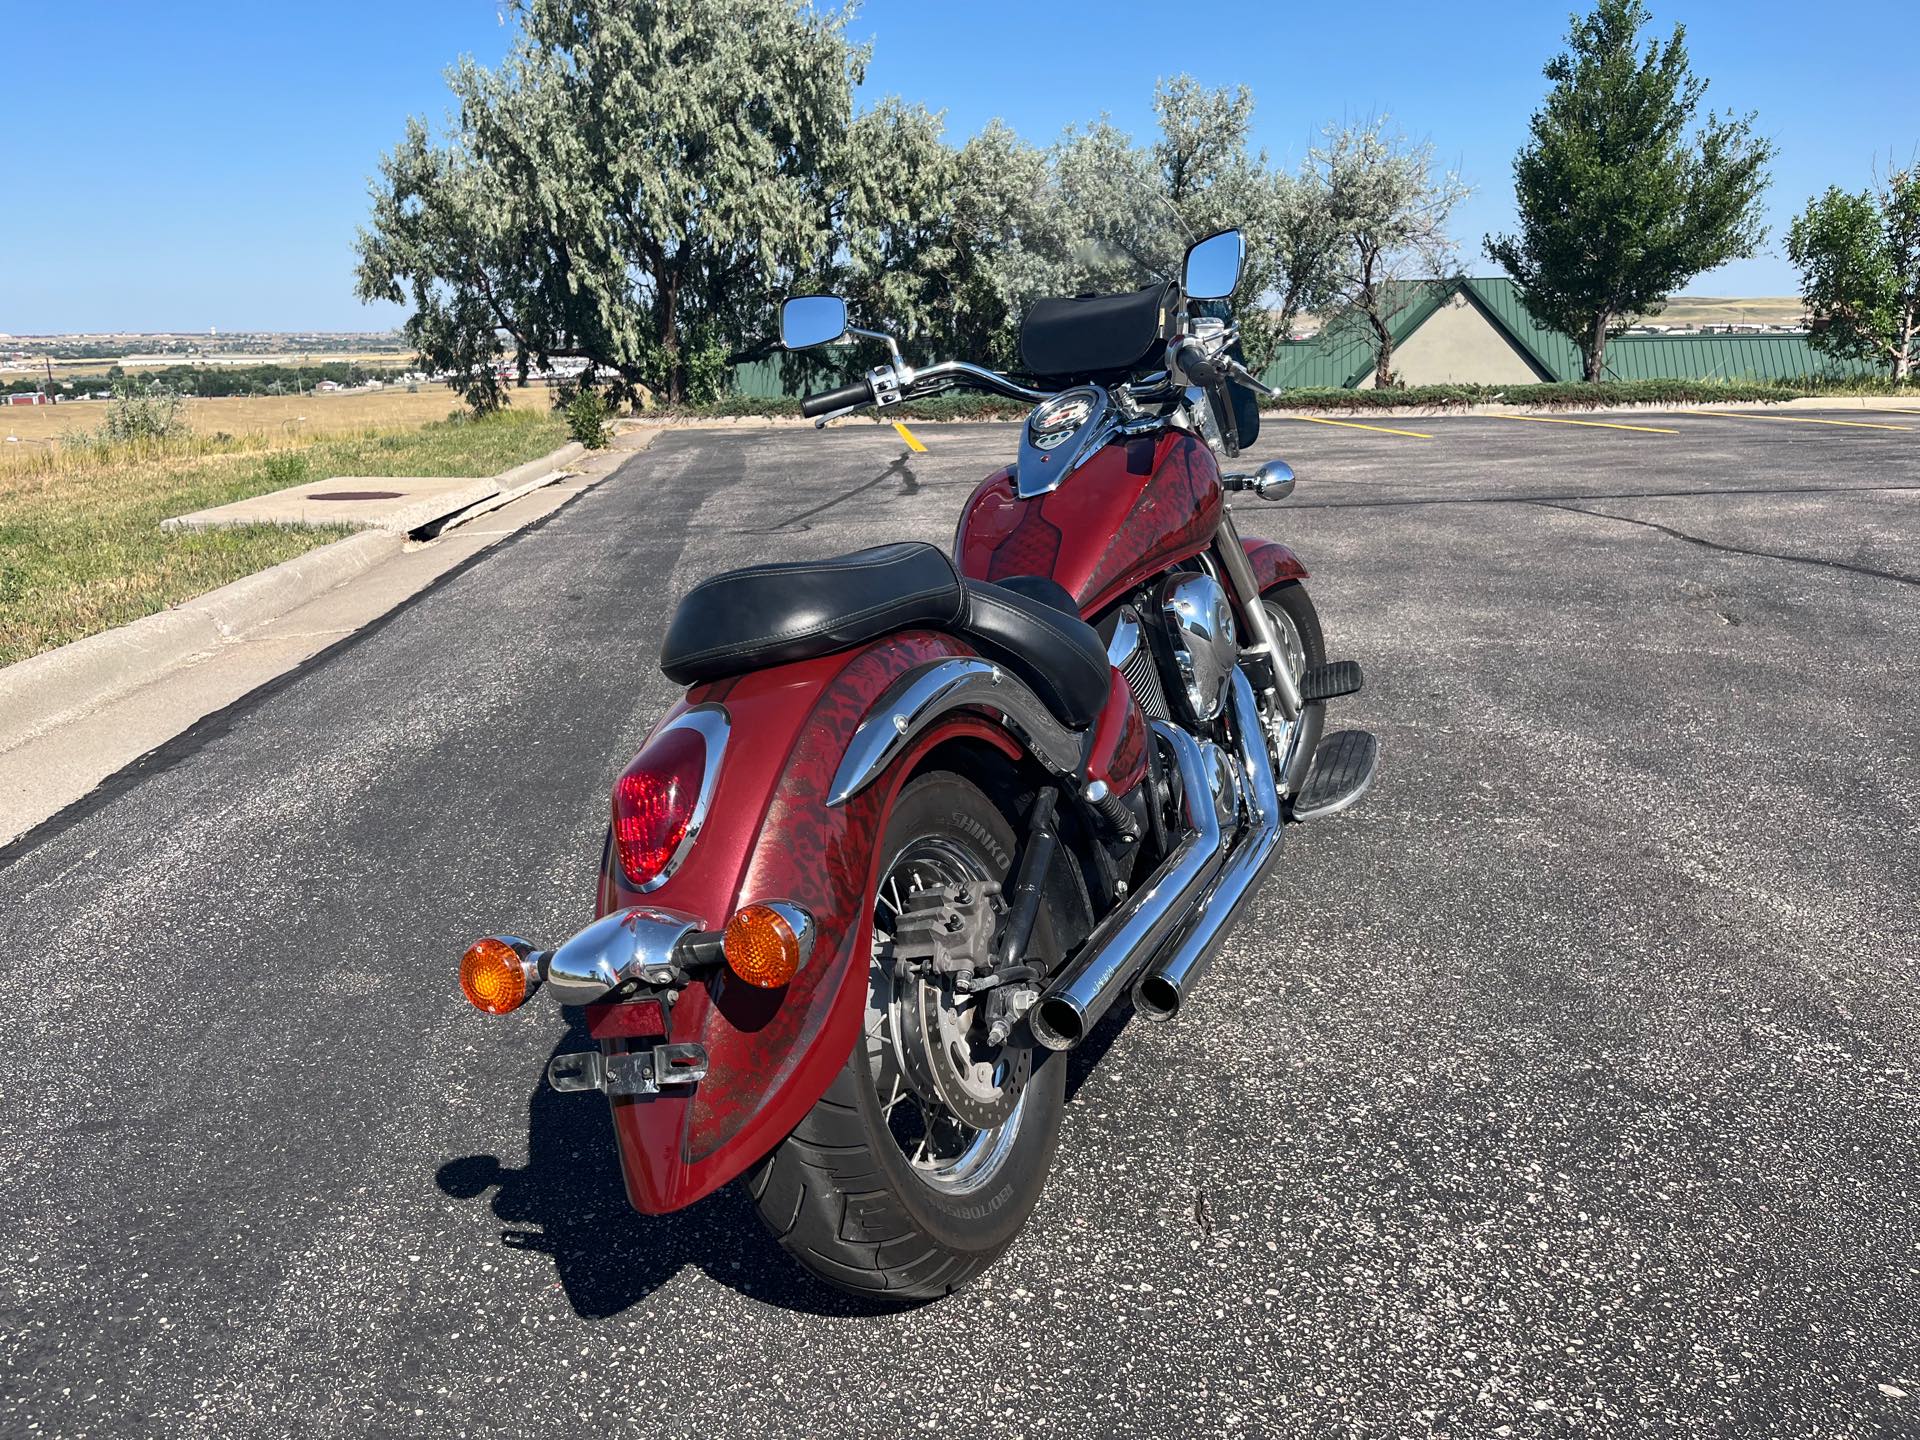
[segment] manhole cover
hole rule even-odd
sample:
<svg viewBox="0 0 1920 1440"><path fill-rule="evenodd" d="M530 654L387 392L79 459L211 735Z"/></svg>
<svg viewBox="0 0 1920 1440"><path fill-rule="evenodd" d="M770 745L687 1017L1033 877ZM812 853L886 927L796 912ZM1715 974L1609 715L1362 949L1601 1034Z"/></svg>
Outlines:
<svg viewBox="0 0 1920 1440"><path fill-rule="evenodd" d="M345 491L310 493L306 498L317 501L358 501L402 498L402 492L373 490Z"/></svg>

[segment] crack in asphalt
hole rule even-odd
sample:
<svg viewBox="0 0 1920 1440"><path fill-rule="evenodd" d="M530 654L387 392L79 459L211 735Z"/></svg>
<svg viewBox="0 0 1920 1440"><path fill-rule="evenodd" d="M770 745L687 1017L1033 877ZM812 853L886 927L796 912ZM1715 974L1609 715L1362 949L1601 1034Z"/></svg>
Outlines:
<svg viewBox="0 0 1920 1440"><path fill-rule="evenodd" d="M1348 501L1310 501L1287 505L1289 510L1320 510L1401 507L1431 505L1561 504L1568 500L1615 500L1681 498L1707 498L1742 495L1844 494L1901 493L1920 492L1920 484L1733 487L1709 489L1680 489L1593 493L1562 496L1554 494L1414 497Z"/></svg>
<svg viewBox="0 0 1920 1440"><path fill-rule="evenodd" d="M1519 503L1607 520L1654 530L1673 538L1716 552L1795 563L1808 564L1912 586L1920 586L1920 577L1810 555L1745 548L1705 539L1658 522L1616 515L1562 502L1530 500ZM1912 489L1920 487L1887 487L1891 488Z"/></svg>
<svg viewBox="0 0 1920 1440"><path fill-rule="evenodd" d="M767 527L748 527L729 529L725 533L744 535L777 533L797 527L803 527L803 523L880 485L892 478L899 478L903 483L901 494L914 494L921 486L910 465L911 452L905 452L877 476L839 495Z"/></svg>

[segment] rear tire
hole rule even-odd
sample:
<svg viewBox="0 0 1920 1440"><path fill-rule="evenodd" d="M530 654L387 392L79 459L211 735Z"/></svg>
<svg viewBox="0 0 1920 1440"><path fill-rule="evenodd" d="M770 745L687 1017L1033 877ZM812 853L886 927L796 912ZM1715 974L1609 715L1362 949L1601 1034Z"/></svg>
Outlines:
<svg viewBox="0 0 1920 1440"><path fill-rule="evenodd" d="M1058 1139L1067 1069L1038 1050L1012 1113L993 1131L952 1130L957 1156L950 1170L940 1172L938 1155L910 1156L890 1111L900 1104L897 1069L889 1073L884 1007L879 1035L872 1001L865 1032L824 1096L746 1181L758 1212L783 1247L814 1274L844 1290L873 1299L920 1302L953 1292L986 1269L1014 1239L1041 1194ZM971 782L950 772L931 772L911 780L897 799L882 842L881 891L901 859L924 853L945 857L977 878L1008 882L1017 838L1004 815ZM1036 945L1051 945L1050 919L1043 910ZM893 1105L883 1102L882 1083L892 1085ZM876 915L885 915L886 899L876 898Z"/></svg>

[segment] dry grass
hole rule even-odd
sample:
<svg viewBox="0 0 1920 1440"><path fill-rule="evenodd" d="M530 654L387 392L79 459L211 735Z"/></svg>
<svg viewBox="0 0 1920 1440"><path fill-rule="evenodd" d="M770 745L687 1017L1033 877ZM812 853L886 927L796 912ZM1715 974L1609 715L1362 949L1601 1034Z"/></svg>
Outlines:
<svg viewBox="0 0 1920 1440"><path fill-rule="evenodd" d="M1805 304L1797 297L1716 297L1681 295L1673 298L1662 313L1648 318L1648 323L1666 325L1701 324L1789 324L1798 322L1804 314Z"/></svg>
<svg viewBox="0 0 1920 1440"><path fill-rule="evenodd" d="M346 534L342 527L293 528L261 526L202 532L162 532L161 519L300 483L340 475L489 475L547 452L566 441L564 421L550 412L530 409L481 421L376 429L320 440L260 432L218 441L206 435L136 445L53 449L0 462L0 665L161 610ZM446 415L445 396L439 395L435 414Z"/></svg>
<svg viewBox="0 0 1920 1440"><path fill-rule="evenodd" d="M355 364L368 369L405 369L416 363L411 352L379 351L361 352L327 351L302 352L288 351L271 354L227 354L220 365L264 365L313 366L336 363ZM56 380L105 376L116 366L136 377L143 371L176 365L213 364L199 357L182 354L166 356L158 362L145 362L129 365L125 358L35 360L26 371L6 371L0 378L38 377L44 374L49 363Z"/></svg>
<svg viewBox="0 0 1920 1440"><path fill-rule="evenodd" d="M190 425L201 434L259 435L284 444L387 427L417 426L446 417L461 406L456 396L442 386L424 386L415 394L403 389L281 397L229 397L187 400L185 409ZM54 448L64 433L97 430L113 401L75 401L53 406L0 406L0 470L14 453ZM548 403L548 391L527 392L524 409L544 410ZM7 436L17 437L18 444L7 443Z"/></svg>

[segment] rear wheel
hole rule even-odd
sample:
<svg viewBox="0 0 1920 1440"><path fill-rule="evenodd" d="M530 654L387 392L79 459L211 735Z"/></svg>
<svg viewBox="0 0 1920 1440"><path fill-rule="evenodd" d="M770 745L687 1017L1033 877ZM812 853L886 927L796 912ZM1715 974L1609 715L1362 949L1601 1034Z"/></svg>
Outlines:
<svg viewBox="0 0 1920 1440"><path fill-rule="evenodd" d="M1016 839L1005 817L972 783L953 773L929 772L905 786L888 821L873 909L874 941L864 1033L828 1092L747 1182L761 1217L789 1252L820 1277L844 1289L876 1298L923 1300L950 1293L980 1273L1012 1242L1040 1195L1055 1146L1064 1103L1065 1065L1038 1061L1032 1048L989 1043L983 999L956 990L950 977L899 973L890 953L893 925L917 891L1007 879L1014 863ZM1049 919L1043 911L1035 939L1043 952L1052 944Z"/></svg>

